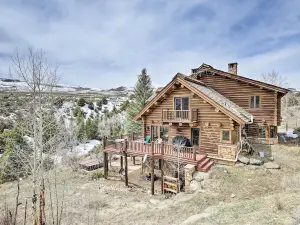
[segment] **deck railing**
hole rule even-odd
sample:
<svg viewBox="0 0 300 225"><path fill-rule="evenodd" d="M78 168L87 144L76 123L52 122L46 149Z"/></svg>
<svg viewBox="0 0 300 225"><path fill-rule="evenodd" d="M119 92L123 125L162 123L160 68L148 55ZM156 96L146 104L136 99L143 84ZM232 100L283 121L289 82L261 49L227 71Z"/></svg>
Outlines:
<svg viewBox="0 0 300 225"><path fill-rule="evenodd" d="M162 110L162 121L165 122L197 122L198 115L198 111L197 109L187 110L173 110L166 109Z"/></svg>
<svg viewBox="0 0 300 225"><path fill-rule="evenodd" d="M161 143L157 143L153 142L149 143L144 143L140 141L127 141L127 146L126 151L129 152L133 152L151 155L160 155L176 157L188 159L196 160L196 149L193 147L182 147L178 148L170 144L167 144L163 142ZM122 151L123 150L124 152L125 140L124 142L120 142L116 144L117 149Z"/></svg>

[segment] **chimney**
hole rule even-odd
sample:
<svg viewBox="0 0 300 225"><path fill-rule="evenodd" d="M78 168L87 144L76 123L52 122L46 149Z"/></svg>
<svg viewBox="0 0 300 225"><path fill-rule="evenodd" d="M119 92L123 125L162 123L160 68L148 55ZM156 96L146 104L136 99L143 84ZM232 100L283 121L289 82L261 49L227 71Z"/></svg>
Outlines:
<svg viewBox="0 0 300 225"><path fill-rule="evenodd" d="M233 74L237 75L237 71L238 63L229 63L228 66L228 72Z"/></svg>

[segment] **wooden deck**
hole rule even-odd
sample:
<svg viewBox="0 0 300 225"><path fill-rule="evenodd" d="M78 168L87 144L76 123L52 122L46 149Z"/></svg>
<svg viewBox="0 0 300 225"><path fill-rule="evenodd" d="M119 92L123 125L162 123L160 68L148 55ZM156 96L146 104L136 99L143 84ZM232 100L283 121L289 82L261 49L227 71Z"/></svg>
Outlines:
<svg viewBox="0 0 300 225"><path fill-rule="evenodd" d="M213 163L208 159L206 154L200 154L196 153L196 147L181 147L179 151L172 145L164 143L153 143L155 142L148 143L144 143L140 141L122 141L116 142L105 147L104 152L109 153L122 154L126 152L127 156L137 156L144 157L146 154L148 158L159 159L163 159L169 161L177 162L179 160L180 163L192 164L197 166L198 170L204 170L203 168L205 167L205 171L211 167Z"/></svg>

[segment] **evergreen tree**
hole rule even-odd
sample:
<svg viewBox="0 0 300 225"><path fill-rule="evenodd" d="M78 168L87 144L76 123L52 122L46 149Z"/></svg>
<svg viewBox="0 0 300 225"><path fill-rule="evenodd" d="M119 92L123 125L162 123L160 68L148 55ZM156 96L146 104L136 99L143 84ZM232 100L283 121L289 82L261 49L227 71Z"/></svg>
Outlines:
<svg viewBox="0 0 300 225"><path fill-rule="evenodd" d="M106 97L103 97L102 100L103 105L107 105L108 103L108 101Z"/></svg>
<svg viewBox="0 0 300 225"><path fill-rule="evenodd" d="M134 91L134 95L133 100L127 108L126 113L125 129L127 133L133 133L141 134L141 121L134 121L133 118L146 104L147 103L147 99L153 94L153 88L151 80L151 78L147 73L147 69L143 68L140 75L138 75L138 79L135 86Z"/></svg>
<svg viewBox="0 0 300 225"><path fill-rule="evenodd" d="M93 139L94 134L93 133L92 126L92 122L91 118L88 118L86 122L86 128L85 126L86 130L86 134L88 139Z"/></svg>
<svg viewBox="0 0 300 225"><path fill-rule="evenodd" d="M85 133L85 126L83 114L81 114L81 113L77 115L76 119L77 127L78 125L77 138L80 142L81 141L84 139Z"/></svg>
<svg viewBox="0 0 300 225"><path fill-rule="evenodd" d="M78 106L83 107L86 103L85 99L81 98L78 100Z"/></svg>

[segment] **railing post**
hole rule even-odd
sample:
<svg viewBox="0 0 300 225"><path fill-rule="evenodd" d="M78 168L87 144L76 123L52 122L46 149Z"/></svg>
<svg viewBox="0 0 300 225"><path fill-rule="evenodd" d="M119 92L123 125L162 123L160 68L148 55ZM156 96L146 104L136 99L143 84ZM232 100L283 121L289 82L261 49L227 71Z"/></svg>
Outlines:
<svg viewBox="0 0 300 225"><path fill-rule="evenodd" d="M161 155L164 155L164 142L162 140L161 145Z"/></svg>
<svg viewBox="0 0 300 225"><path fill-rule="evenodd" d="M196 161L196 148L197 147L193 146L193 160Z"/></svg>
<svg viewBox="0 0 300 225"><path fill-rule="evenodd" d="M154 142L152 140L151 145L151 154L153 157L154 153Z"/></svg>

